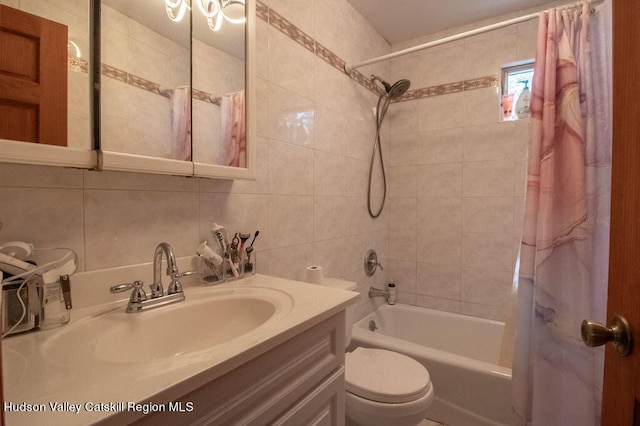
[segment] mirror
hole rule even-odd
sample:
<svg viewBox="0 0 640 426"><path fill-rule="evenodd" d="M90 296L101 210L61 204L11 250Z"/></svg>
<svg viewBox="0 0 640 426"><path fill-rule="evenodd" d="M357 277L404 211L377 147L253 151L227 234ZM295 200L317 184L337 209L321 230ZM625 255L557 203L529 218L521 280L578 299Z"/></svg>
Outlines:
<svg viewBox="0 0 640 426"><path fill-rule="evenodd" d="M252 17L245 23L246 16L254 16L253 1L233 0L160 0L152 1L102 0L101 23L101 136L100 143L102 168L108 169L232 178L251 177L252 153L247 130L252 131L246 118L249 109L245 101L253 98L246 71L249 62L247 29L254 24Z"/></svg>
<svg viewBox="0 0 640 426"><path fill-rule="evenodd" d="M46 0L38 1L0 0L0 51L21 51L23 55L1 55L0 60L0 153L0 161L91 167L95 167L95 153L92 153L90 75L90 19L91 3L84 0Z"/></svg>

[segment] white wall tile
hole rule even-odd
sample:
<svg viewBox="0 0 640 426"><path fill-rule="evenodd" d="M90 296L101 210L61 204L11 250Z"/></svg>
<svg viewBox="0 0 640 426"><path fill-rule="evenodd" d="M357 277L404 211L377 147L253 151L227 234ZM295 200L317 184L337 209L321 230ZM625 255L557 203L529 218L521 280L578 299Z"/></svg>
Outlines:
<svg viewBox="0 0 640 426"><path fill-rule="evenodd" d="M431 164L418 166L418 197L453 197L461 195L463 178L463 168L461 163L455 163L451 164Z"/></svg>
<svg viewBox="0 0 640 426"><path fill-rule="evenodd" d="M272 139L269 143L269 193L274 194L313 195L314 175L314 153L311 149L277 141Z"/></svg>
<svg viewBox="0 0 640 426"><path fill-rule="evenodd" d="M176 256L186 256L194 253L198 238L198 197L198 193L181 192L101 190L84 190L84 211L86 250L86 268L92 270L151 261L156 246L162 242L168 242L172 247Z"/></svg>
<svg viewBox="0 0 640 426"><path fill-rule="evenodd" d="M417 289L418 294L439 298L457 300L461 300L461 271L459 265L442 265L438 264L420 263L420 257L417 269L418 284Z"/></svg>
<svg viewBox="0 0 640 426"><path fill-rule="evenodd" d="M500 233L507 233L512 234L514 226L514 201L513 197L503 197L499 198L489 197L482 197L478 198L470 197L463 198L463 209L462 232L469 232Z"/></svg>
<svg viewBox="0 0 640 426"><path fill-rule="evenodd" d="M313 228L308 225L313 222L314 212L313 197L309 196L281 195L269 195L269 248L280 248L298 244L308 243L313 241Z"/></svg>
<svg viewBox="0 0 640 426"><path fill-rule="evenodd" d="M419 143L418 154L419 164L428 164L453 163L462 162L463 155L464 129L460 128L456 129L450 129L424 132L419 134Z"/></svg>
<svg viewBox="0 0 640 426"><path fill-rule="evenodd" d="M513 268L513 238L512 234L465 233L464 233L462 235L462 263L465 268L480 268L493 269L505 272L511 272Z"/></svg>

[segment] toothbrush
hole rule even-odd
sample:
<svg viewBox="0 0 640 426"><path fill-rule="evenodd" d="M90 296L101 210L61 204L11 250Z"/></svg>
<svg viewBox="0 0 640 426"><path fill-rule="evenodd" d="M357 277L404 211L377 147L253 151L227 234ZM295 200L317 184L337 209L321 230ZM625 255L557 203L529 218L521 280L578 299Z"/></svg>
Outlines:
<svg viewBox="0 0 640 426"><path fill-rule="evenodd" d="M250 261L251 254L254 250L253 245L254 244L256 239L259 234L259 230L257 230L254 235L254 237L249 247L246 248L247 259L247 263L249 267L250 272L251 271L253 270L253 266Z"/></svg>

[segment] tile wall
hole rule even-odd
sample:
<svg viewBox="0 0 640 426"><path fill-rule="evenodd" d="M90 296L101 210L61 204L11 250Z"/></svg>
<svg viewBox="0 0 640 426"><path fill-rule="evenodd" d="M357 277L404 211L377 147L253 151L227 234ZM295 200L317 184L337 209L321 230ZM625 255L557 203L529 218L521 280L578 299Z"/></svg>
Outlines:
<svg viewBox="0 0 640 426"><path fill-rule="evenodd" d="M390 110L390 180L391 198L389 240L390 278L396 281L401 301L406 303L494 319L504 319L512 283L514 264L517 254L524 199L528 121L500 122L498 85L500 65L534 57L537 24L534 20L436 47L390 61L393 79L408 78L426 93L441 94L394 104ZM394 51L514 17L514 14L391 46ZM482 78L495 84L469 90L457 83ZM458 90L438 90L441 88L458 87Z"/></svg>
<svg viewBox="0 0 640 426"><path fill-rule="evenodd" d="M377 250L383 263L387 258L389 208L375 221L368 217L365 198L369 156L374 135L372 112L377 96L335 68L336 59L357 61L388 53L391 47L345 0L294 2L286 0L270 0L260 5L264 19L258 19L257 138L258 176L256 181L230 181L0 164L0 241L25 240L41 247L66 246L76 249L80 255L82 270L92 270L151 261L154 248L161 241L169 241L178 256L193 255L200 240L211 238L208 231L213 221L226 225L231 232L261 230L256 244L258 272L302 280L305 267L314 264L323 265L327 276L356 280L361 290L386 283L386 271L367 279L362 271L364 254L370 247ZM384 76L389 75L389 64L381 64L368 70ZM372 302L363 297L359 307L361 315L373 309ZM132 118L140 112L130 111Z"/></svg>

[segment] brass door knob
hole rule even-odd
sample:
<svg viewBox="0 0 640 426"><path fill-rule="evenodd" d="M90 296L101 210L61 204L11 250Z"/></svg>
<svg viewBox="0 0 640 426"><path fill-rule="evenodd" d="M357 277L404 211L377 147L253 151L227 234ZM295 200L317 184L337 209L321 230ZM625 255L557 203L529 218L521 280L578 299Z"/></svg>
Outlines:
<svg viewBox="0 0 640 426"><path fill-rule="evenodd" d="M623 317L615 315L612 319L608 327L596 322L584 320L581 325L581 334L583 342L588 346L595 347L611 342L622 356L628 355L631 351L632 345L631 328L627 320Z"/></svg>

